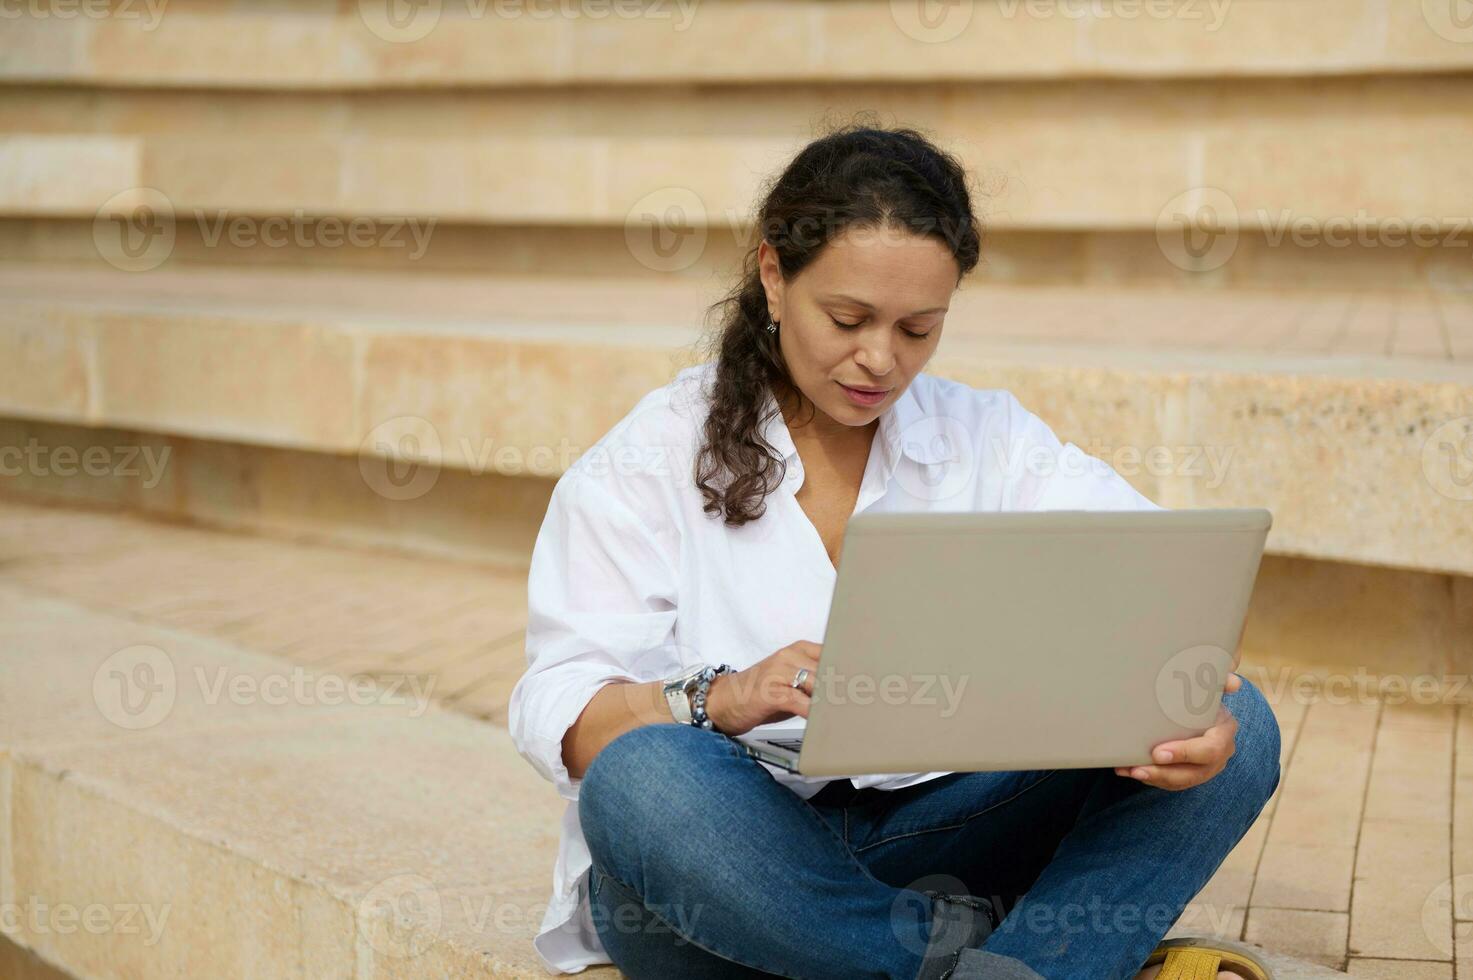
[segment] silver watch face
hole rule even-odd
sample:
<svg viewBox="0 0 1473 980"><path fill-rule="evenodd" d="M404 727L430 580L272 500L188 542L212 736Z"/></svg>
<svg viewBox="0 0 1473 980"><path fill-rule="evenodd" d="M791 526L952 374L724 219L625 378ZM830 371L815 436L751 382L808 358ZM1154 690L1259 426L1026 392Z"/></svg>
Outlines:
<svg viewBox="0 0 1473 980"><path fill-rule="evenodd" d="M679 722L688 723L692 720L692 707L690 703L690 696L705 666L698 666L665 682L664 691L673 717Z"/></svg>

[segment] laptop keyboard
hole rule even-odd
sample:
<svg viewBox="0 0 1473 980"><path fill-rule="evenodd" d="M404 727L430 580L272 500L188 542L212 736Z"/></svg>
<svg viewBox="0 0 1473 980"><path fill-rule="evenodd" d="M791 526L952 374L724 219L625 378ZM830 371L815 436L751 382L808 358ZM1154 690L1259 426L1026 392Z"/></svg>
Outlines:
<svg viewBox="0 0 1473 980"><path fill-rule="evenodd" d="M791 751L800 752L803 741L801 736L797 738L783 739L774 738L764 739L769 743Z"/></svg>

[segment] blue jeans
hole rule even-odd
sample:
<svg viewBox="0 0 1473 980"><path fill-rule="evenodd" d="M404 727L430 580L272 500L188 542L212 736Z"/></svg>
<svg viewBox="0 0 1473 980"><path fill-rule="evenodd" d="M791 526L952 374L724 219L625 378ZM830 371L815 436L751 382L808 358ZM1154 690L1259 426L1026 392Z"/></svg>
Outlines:
<svg viewBox="0 0 1473 980"><path fill-rule="evenodd" d="M990 898L1003 918L971 962L997 964L996 975L1059 978L1130 978L1252 824L1279 782L1280 735L1272 710L1247 679L1223 701L1239 723L1234 756L1214 779L1190 789L1168 792L1103 769L955 773L898 790L854 790L851 783L829 784L820 801L805 801L782 785L724 734L672 723L642 726L618 736L595 757L580 786L579 815L593 863L588 880L594 924L614 965L636 979L674 977L915 978L921 970L933 916L924 889Z"/></svg>

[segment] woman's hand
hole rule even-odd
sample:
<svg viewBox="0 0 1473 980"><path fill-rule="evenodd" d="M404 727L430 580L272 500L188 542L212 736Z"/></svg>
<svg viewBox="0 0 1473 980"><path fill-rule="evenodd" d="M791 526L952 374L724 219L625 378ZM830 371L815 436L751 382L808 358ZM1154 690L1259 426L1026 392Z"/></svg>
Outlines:
<svg viewBox="0 0 1473 980"><path fill-rule="evenodd" d="M779 650L745 670L719 676L714 679L707 694L706 711L715 729L731 736L741 735L760 725L796 716L807 717L816 678L821 644L808 641L799 641ZM800 668L807 668L810 673L800 690L790 685Z"/></svg>
<svg viewBox="0 0 1473 980"><path fill-rule="evenodd" d="M1161 743L1153 749L1152 755L1158 765L1130 767L1116 767L1115 772L1119 775L1134 778L1148 785L1167 790L1182 790L1207 782L1221 772L1235 751L1236 718L1221 704L1216 723L1200 736L1195 738ZM1241 676L1230 672L1224 688L1225 693L1235 693L1241 686Z"/></svg>

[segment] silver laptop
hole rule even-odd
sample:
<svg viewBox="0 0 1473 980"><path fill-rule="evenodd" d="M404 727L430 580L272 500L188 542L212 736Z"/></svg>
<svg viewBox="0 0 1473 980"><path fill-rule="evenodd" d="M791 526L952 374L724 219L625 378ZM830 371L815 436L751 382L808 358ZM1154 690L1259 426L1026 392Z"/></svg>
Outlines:
<svg viewBox="0 0 1473 980"><path fill-rule="evenodd" d="M858 514L848 522L808 719L762 726L737 739L753 757L803 775L844 776L889 773L1103 767L1149 764L1151 748L1162 741L1198 735L1213 723L1240 638L1272 516L1265 508L1140 511L1075 511Z"/></svg>

